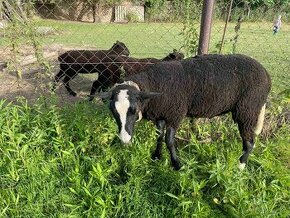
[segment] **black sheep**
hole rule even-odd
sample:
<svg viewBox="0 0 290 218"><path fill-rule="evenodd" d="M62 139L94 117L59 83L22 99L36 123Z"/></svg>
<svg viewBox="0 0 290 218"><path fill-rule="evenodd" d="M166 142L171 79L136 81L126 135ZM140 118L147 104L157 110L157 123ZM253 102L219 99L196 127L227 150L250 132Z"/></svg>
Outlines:
<svg viewBox="0 0 290 218"><path fill-rule="evenodd" d="M138 73L155 63L165 61L182 60L184 57L183 53L179 53L175 48L172 53L170 53L165 57L161 59L153 58L142 58L142 59L130 57L111 55L107 57L102 60L102 65L107 66L103 72L98 75L98 80L94 81L91 89L90 96L92 96L98 91L100 90L104 90L111 86L120 81L121 74L122 74L121 68L122 66L126 76ZM93 100L93 97L92 97L88 100Z"/></svg>
<svg viewBox="0 0 290 218"><path fill-rule="evenodd" d="M119 135L122 142L127 143L131 140L135 122L140 118L142 113L143 117L154 122L157 125L159 134L157 141L157 146L153 156L154 160L161 158L162 143L164 136L164 130L166 128L165 141L169 150L173 167L177 170L181 167L180 162L176 154L174 139L176 132L181 122L185 116L196 117L204 117L209 118L226 113L231 112L233 120L238 124L239 130L243 143L243 153L240 159L240 167L243 168L254 145L254 137L260 133L262 129L265 111L265 103L271 87L271 80L269 75L263 66L255 60L249 57L242 55L204 55L180 61L158 63L138 74L132 75L125 78L125 82L114 86L110 92L99 93L99 97L111 99L110 104L110 108L115 118L119 128Z"/></svg>
<svg viewBox="0 0 290 218"><path fill-rule="evenodd" d="M57 84L62 77L64 77L63 81L67 90L70 95L76 96L76 94L70 87L69 83L74 77L80 73L82 74L99 73L103 72L107 66L100 64L102 60L110 55L123 56L121 55L128 56L130 53L128 49L124 43L118 41L108 50L73 50L67 51L59 56L58 59L60 63L60 71L56 74L53 85L53 92L55 89Z"/></svg>

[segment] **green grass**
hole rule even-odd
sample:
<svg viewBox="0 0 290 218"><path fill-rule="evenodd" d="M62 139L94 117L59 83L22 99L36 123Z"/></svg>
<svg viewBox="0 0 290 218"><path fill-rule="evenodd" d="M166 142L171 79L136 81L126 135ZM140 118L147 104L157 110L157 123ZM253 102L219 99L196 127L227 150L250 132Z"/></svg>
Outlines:
<svg viewBox="0 0 290 218"><path fill-rule="evenodd" d="M138 124L133 142L128 146L121 145L115 138L116 126L106 107L85 102L60 108L41 100L29 107L25 101L19 101L18 105L8 104L2 101L0 105L0 178L0 217L274 217L287 217L290 213L290 200L289 127L284 126L270 138L258 140L256 148L250 158L246 171L240 171L237 166L238 158L241 153L241 143L236 126L228 118L223 121L217 121L211 125L207 124L199 126L203 134L218 133L219 137L209 143L202 143L193 137L186 143L180 143L179 155L184 165L181 171L176 172L171 168L168 153L165 148L162 161L151 161L150 155L155 146L155 131L152 123L144 122ZM179 134L184 134L186 129L186 121Z"/></svg>
<svg viewBox="0 0 290 218"><path fill-rule="evenodd" d="M107 108L103 105L85 102L57 107L57 101L42 98L32 105L28 105L24 99L14 104L0 101L0 217L149 217L251 217L288 218L290 214L290 173L289 150L290 141L289 118L283 118L279 129L275 128L282 112L289 109L289 93L282 96L276 94L289 86L289 35L290 27L286 24L277 36L272 35L269 23L243 23L238 44L238 52L247 54L261 61L269 71L273 80L273 86L267 114L267 124L274 130L267 135L258 139L246 170L240 172L237 166L242 147L237 128L228 115L211 123L199 124L198 128L202 138L212 137L212 142L202 143L193 134L187 142L179 142L178 154L184 166L181 171L176 172L171 167L168 154L165 145L162 161L151 161L150 156L155 146L155 130L152 123L143 121L137 124L133 142L125 147L115 140L117 127ZM179 33L182 28L182 24L92 24L54 21L50 20L37 20L37 26L54 26L59 34L42 38L42 42L47 45L58 43L73 46L95 46L101 48L109 48L115 40L125 41L134 56L140 57L151 56L160 57L181 45L182 37ZM213 27L211 53L216 50L215 46L221 38L223 23L217 21ZM234 24L230 24L224 53L230 52ZM190 135L186 119L177 134L182 137Z"/></svg>
<svg viewBox="0 0 290 218"><path fill-rule="evenodd" d="M49 46L52 44L60 44L66 46L74 46L78 47L91 46L102 49L108 49L117 40L125 42L133 57L156 57L160 58L165 56L175 48L179 49L183 42L183 37L181 34L183 26L181 23L144 23L112 24L98 24L78 22L69 22L50 20L36 19L34 25L39 26L54 27L56 34L45 36L39 38L42 44ZM273 92L279 92L288 87L290 83L290 76L289 72L290 62L289 56L290 50L289 41L290 29L290 25L285 23L279 33L274 36L271 29L272 23L266 22L243 22L241 26L236 52L245 54L257 59L265 66L271 75L273 80ZM224 22L216 21L213 23L210 46L210 53L215 53L219 50L215 47L221 39L224 26ZM232 53L232 43L231 39L235 36L234 29L235 23L229 23L226 35L224 53ZM0 46L7 46L7 38L0 42ZM30 42L24 38L22 43L28 44ZM197 29L199 32L199 27L197 24Z"/></svg>

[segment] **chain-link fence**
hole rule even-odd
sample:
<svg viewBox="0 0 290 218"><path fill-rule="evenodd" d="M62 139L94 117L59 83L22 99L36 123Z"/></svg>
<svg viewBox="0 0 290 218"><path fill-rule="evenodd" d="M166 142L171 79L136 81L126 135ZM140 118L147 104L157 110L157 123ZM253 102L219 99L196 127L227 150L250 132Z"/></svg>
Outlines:
<svg viewBox="0 0 290 218"><path fill-rule="evenodd" d="M54 90L57 96L72 101L85 98L90 94L108 88L128 74L140 72L148 66L159 61L168 61L192 56L196 54L198 44L201 12L203 1L197 0L166 1L162 0L152 1L136 1L69 0L44 0L40 1L26 0L2 0L0 13L1 17L0 30L0 68L1 72L0 89L0 97L12 100L19 96L34 100L41 94L47 94ZM230 10L231 1L220 1L215 1L215 6L210 43L209 53L242 53L257 59L267 68L273 78L273 91L278 92L290 87L290 78L289 71L290 65L290 28L289 21L290 4L289 0L281 1L248 1L242 0L234 1ZM229 22L225 30L227 16Z"/></svg>

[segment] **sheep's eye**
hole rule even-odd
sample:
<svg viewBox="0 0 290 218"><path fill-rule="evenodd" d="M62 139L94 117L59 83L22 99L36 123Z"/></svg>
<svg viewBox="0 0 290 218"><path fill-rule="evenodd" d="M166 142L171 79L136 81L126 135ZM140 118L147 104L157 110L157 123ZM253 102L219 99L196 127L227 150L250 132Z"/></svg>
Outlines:
<svg viewBox="0 0 290 218"><path fill-rule="evenodd" d="M135 107L131 107L130 106L129 111L131 114L135 114L136 112L136 108Z"/></svg>

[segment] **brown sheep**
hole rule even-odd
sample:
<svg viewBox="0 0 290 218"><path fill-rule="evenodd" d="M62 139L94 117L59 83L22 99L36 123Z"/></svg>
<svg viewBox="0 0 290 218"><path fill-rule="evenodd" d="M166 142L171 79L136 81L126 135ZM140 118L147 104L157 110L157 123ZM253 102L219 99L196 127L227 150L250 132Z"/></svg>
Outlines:
<svg viewBox="0 0 290 218"><path fill-rule="evenodd" d="M55 91L56 85L62 77L64 77L63 82L66 88L70 95L76 96L76 94L70 87L69 83L74 77L80 73L82 74L99 73L103 72L107 66L101 65L102 60L110 55L123 56L121 55L128 56L130 53L128 49L124 43L118 41L108 50L73 50L67 51L59 56L58 59L60 63L60 71L56 75L54 81L52 90Z"/></svg>

